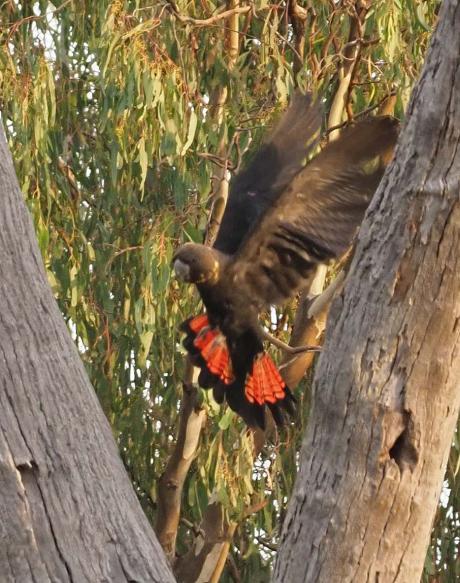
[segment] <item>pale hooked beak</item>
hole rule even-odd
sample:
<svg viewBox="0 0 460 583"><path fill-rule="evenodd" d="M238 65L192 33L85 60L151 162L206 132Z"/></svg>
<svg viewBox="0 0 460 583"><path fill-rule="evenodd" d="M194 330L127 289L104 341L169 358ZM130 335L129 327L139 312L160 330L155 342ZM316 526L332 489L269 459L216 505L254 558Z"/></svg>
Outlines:
<svg viewBox="0 0 460 583"><path fill-rule="evenodd" d="M189 265L188 265L179 259L176 259L173 264L173 268L176 276L179 280L186 282L190 282L190 269Z"/></svg>

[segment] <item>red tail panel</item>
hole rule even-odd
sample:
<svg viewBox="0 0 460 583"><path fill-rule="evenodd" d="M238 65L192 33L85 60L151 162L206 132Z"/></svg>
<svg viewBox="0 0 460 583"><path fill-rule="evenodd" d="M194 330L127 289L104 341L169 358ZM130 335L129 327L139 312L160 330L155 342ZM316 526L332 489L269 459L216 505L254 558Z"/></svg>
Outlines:
<svg viewBox="0 0 460 583"><path fill-rule="evenodd" d="M186 334L183 344L191 356L193 364L200 368L199 383L206 389L212 388L217 402L222 403L225 398L232 409L242 416L248 425L265 428L265 405L269 408L277 425L282 426L286 421L286 414L295 415L295 398L289 390L272 360L265 352L258 352L263 349L258 338L237 342L239 369L234 372L226 339L218 327L211 323L205 313L184 321L181 327Z"/></svg>
<svg viewBox="0 0 460 583"><path fill-rule="evenodd" d="M201 355L204 360L209 371L220 378L226 384L231 384L234 380L230 356L228 350L225 338L218 328L212 328L209 324L206 316L198 316L189 324L191 329L195 332L195 329L199 330L193 344L199 350ZM195 321L201 318L200 322ZM207 322L203 324L205 318Z"/></svg>
<svg viewBox="0 0 460 583"><path fill-rule="evenodd" d="M286 390L286 385L271 358L266 353L262 353L254 361L252 372L246 379L245 392L246 397L250 403L254 403L261 405L266 403L273 404L285 398Z"/></svg>
<svg viewBox="0 0 460 583"><path fill-rule="evenodd" d="M207 314L202 314L190 319L187 323L191 331L197 334L205 327L206 327L210 326Z"/></svg>

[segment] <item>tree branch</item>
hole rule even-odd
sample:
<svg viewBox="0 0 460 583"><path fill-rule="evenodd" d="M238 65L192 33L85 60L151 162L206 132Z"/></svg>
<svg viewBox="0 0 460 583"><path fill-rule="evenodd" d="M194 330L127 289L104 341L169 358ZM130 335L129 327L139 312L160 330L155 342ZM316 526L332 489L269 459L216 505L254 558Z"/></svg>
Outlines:
<svg viewBox="0 0 460 583"><path fill-rule="evenodd" d="M194 375L194 368L188 358L181 406L179 431L176 446L158 485L159 504L156 527L157 535L170 561L174 562L177 531L180 519L181 499L184 483L191 464L196 455L200 435L205 419L205 411L196 408L197 398L197 388L193 385ZM225 207L228 194L227 164L228 156L224 139L222 139L217 150L215 157L223 162L215 179L212 197L214 202L206 234L206 243L211 245L216 235ZM229 57L228 62L229 69L234 68L238 55L239 46L238 25L238 14L249 11L249 7L239 8L239 0L227 0L227 10L205 21L199 21L180 16L174 2L170 2L178 20L200 26L210 24L218 19L227 18L231 21L225 37ZM228 86L221 86L215 92L211 102L211 110L219 126L223 123L224 109L228 94ZM196 538L195 541L217 536L213 525L205 525L199 529L204 535ZM209 556L200 553L199 557L193 557L193 563L199 568L199 561L218 561L218 556ZM216 503L207 508L214 521L216 516ZM182 564L180 560L177 565L179 580L187 575L182 574ZM190 573L194 571L194 567L189 562L186 567ZM212 572L218 567L214 566Z"/></svg>
<svg viewBox="0 0 460 583"><path fill-rule="evenodd" d="M303 353L306 352L316 352L321 351L321 347L314 345L292 346L273 336L268 331L261 327L260 328L260 334L264 340L281 349L290 355Z"/></svg>
<svg viewBox="0 0 460 583"><path fill-rule="evenodd" d="M288 16L293 28L295 43L294 62L293 67L294 73L294 77L299 73L304 63L305 38L306 24L308 13L306 9L298 5L296 0L288 0Z"/></svg>
<svg viewBox="0 0 460 583"><path fill-rule="evenodd" d="M208 26L214 24L219 21L224 19L233 17L247 13L252 10L252 6L241 7L237 5L231 8L204 19L198 19L181 14L173 0L169 0L168 3L174 16L182 23L187 24L192 24L193 26L200 27Z"/></svg>
<svg viewBox="0 0 460 583"><path fill-rule="evenodd" d="M229 153L223 136L217 150L216 156L225 162L221 167L215 178L213 186L213 191L211 195L212 205L211 215L207 227L205 240L207 245L211 245L217 235L225 209L227 202L229 189L228 168ZM238 18L239 0L227 0L227 12L229 16L229 26L227 31L225 40L228 51L228 67L231 72L237 61L239 50L239 22ZM223 122L224 110L228 95L228 87L225 85L217 88L214 94L211 107L212 112L219 127ZM250 7L245 7L247 12Z"/></svg>
<svg viewBox="0 0 460 583"><path fill-rule="evenodd" d="M197 390L193 385L193 366L188 358L183 388L183 396L179 415L180 421L177 442L164 472L158 482L158 505L157 520L155 528L158 539L170 562L174 562L177 531L180 519L181 499L184 483L191 464L196 457L201 430L206 418L206 411L197 407Z"/></svg>
<svg viewBox="0 0 460 583"><path fill-rule="evenodd" d="M366 4L360 0L357 0L354 5L354 17L351 23L348 41L343 49L341 61L337 71L338 82L333 101L332 101L328 118L328 127L333 128L341 124L344 111L346 111L350 88L353 76L360 58L362 41L362 30L366 14L368 9ZM331 130L329 135L329 139L334 139L339 134Z"/></svg>

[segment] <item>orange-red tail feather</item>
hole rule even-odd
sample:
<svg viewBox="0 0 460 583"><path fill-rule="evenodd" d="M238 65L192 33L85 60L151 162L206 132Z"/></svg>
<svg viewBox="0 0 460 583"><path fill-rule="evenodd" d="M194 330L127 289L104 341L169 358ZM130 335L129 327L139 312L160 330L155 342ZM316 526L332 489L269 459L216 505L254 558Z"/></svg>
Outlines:
<svg viewBox="0 0 460 583"><path fill-rule="evenodd" d="M253 356L254 352L244 352L244 343L241 348L248 358L247 366L243 364L243 370L233 370L232 362L226 339L218 327L211 324L205 313L185 321L182 327L187 334L184 345L190 353L194 364L201 368L199 383L206 388L213 388L215 398L219 403L223 401L224 395L231 408L241 415L249 425L265 426L265 405L270 409L277 425L282 425L284 421L283 411L293 415L295 410L294 406L295 400L290 390L286 385L273 361L267 353L260 352Z"/></svg>
<svg viewBox="0 0 460 583"><path fill-rule="evenodd" d="M252 373L247 375L245 386L245 394L248 401L262 406L266 403L273 404L280 400L284 399L286 395L286 384L281 377L278 370L269 355L265 352L258 355L255 359L253 364Z"/></svg>
<svg viewBox="0 0 460 583"><path fill-rule="evenodd" d="M189 321L188 326L196 335L193 341L194 347L198 349L209 371L220 378L226 384L232 383L234 379L231 361L227 345L225 338L218 328L211 326L206 315L201 315Z"/></svg>

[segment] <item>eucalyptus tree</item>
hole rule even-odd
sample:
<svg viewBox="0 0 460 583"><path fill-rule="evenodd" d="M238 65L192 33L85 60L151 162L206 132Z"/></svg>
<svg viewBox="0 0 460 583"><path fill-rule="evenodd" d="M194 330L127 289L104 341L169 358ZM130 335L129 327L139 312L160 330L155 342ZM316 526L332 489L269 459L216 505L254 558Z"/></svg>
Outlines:
<svg viewBox="0 0 460 583"><path fill-rule="evenodd" d="M299 422L287 431L268 437L249 434L232 413L195 388L180 343L178 324L196 310L197 298L170 278L170 263L174 249L180 242L211 240L225 204L227 179L250 155L296 85L322 93L325 110L324 128L332 134L354 118L376 111L394 114L402 120L414 82L419 75L438 8L437 1L270 2L105 0L19 2L12 0L0 6L2 43L0 49L1 111L21 190L33 221L48 281L99 399L138 497L180 579L196 581L200 574L212 580L268 580L279 539L279 528L295 479L301 440L309 414L309 372L298 388ZM454 580L458 562L458 444L453 443L443 501L439 508L425 570L426 580ZM295 319L297 303L266 317L275 334L287 342L293 321L297 342L323 334L325 309L310 320L304 316L310 301L307 292ZM283 369L296 385L312 362L305 356ZM324 269L315 282L317 292L324 284Z"/></svg>

